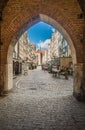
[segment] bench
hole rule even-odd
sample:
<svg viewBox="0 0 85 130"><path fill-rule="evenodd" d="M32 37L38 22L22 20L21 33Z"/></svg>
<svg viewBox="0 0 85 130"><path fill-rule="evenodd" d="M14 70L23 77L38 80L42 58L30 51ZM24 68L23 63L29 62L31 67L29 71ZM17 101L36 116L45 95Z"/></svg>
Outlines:
<svg viewBox="0 0 85 130"><path fill-rule="evenodd" d="M60 75L62 75L66 78L64 79L68 79L68 70L66 69L57 69L57 66L52 66L52 72L54 77L57 77L55 76L60 77Z"/></svg>

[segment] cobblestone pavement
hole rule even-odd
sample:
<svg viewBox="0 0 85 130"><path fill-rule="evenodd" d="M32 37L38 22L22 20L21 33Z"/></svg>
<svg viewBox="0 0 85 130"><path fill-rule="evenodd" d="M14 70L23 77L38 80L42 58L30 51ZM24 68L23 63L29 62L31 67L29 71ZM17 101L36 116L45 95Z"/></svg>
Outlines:
<svg viewBox="0 0 85 130"><path fill-rule="evenodd" d="M69 80L53 78L52 75L39 69L29 71L29 74L26 76L21 76L19 80L19 81L16 82L16 87L14 81L14 86L13 93L11 93L7 96L3 98L0 98L0 130L85 130L85 104L83 103L78 102L72 95L73 78L69 78Z"/></svg>

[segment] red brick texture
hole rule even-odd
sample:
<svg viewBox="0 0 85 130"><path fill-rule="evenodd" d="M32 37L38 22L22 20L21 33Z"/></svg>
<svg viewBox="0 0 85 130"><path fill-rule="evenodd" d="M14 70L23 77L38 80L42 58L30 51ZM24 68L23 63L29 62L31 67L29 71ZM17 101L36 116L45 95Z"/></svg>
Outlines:
<svg viewBox="0 0 85 130"><path fill-rule="evenodd" d="M44 14L52 18L61 24L62 27L67 31L71 38L73 42L75 49L76 49L77 61L80 63L84 62L84 53L83 48L84 44L85 43L81 42L83 32L84 24L84 19L78 19L77 16L78 14L82 13L82 12L78 3L77 0L42 0L9 0L9 1L3 12L3 19L1 31L2 31L2 40L4 45L1 47L6 50L7 50L9 45L11 42L11 41L21 27L29 20L33 17L38 15L40 14Z"/></svg>
<svg viewBox="0 0 85 130"><path fill-rule="evenodd" d="M5 91L9 90L13 87L13 83L12 62L12 45L15 44L18 39L22 34L25 31L34 23L36 17L38 22L39 19L38 19L41 13L46 19L51 18L58 23L63 27L65 31L68 35L66 36L70 36L70 40L69 46L71 42L73 48L76 48L72 50L74 57L76 57L76 63L74 66L74 77L73 90L74 96L78 99L82 100L84 99L85 101L85 82L84 84L85 78L85 39L82 37L85 36L85 19L83 18L79 18L79 15L82 14L82 11L79 4L77 0L9 0L2 13L3 21L1 21L1 39L3 43L3 44L0 49L0 88L1 86L4 90ZM52 21L50 21L48 19L48 23L51 24ZM61 33L63 33L62 29L61 28ZM81 89L82 87L82 91Z"/></svg>

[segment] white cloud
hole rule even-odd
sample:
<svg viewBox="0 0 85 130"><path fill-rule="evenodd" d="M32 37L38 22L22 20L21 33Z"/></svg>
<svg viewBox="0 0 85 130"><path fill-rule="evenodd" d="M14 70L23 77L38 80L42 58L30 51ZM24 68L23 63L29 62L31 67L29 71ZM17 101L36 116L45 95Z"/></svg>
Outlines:
<svg viewBox="0 0 85 130"><path fill-rule="evenodd" d="M38 48L41 48L39 47L46 49L48 48L48 44L50 43L50 39L45 40L43 43L42 40L39 44L38 42Z"/></svg>
<svg viewBox="0 0 85 130"><path fill-rule="evenodd" d="M55 32L55 28L52 28L52 32Z"/></svg>

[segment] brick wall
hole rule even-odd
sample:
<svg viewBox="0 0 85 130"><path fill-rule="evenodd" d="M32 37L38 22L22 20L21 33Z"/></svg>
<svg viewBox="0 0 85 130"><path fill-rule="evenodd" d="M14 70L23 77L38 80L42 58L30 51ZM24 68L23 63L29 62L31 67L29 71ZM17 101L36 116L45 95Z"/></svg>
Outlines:
<svg viewBox="0 0 85 130"><path fill-rule="evenodd" d="M74 81L74 89L75 95L79 95L78 94L81 90L81 79L79 78L79 82L78 86L76 83L78 76L77 78L77 73L81 76L81 72L83 76L81 78L85 77L85 71L82 70L82 66L84 65L85 61L85 45L84 43L85 41L82 41L82 38L85 26L85 20L78 17L80 13L81 15L82 11L79 4L77 0L9 0L2 13L3 17L3 21L1 23L1 39L3 43L3 44L1 47L1 52L0 57L1 61L0 63L2 68L0 68L1 73L3 74L4 80L4 86L5 90L12 88L12 64L10 58L11 60L12 55L9 57L8 51L12 53L12 50L8 48L10 44L12 48L12 45L16 43L16 42L22 34L25 31L32 25L37 22L37 21L42 20L46 21L47 23L55 25L55 20L57 22L57 26L55 26L56 28L59 27L58 28L64 36L70 36L70 38L67 37L68 40L70 45L73 46L74 49L71 50L74 58L75 56L77 59L76 65L75 68L81 68L79 69L74 69L79 72L76 72L75 74ZM40 14L43 14L41 19ZM58 26L58 22L61 25L59 26ZM52 18L54 21L50 20ZM62 29L63 26L64 32ZM10 70L8 69L9 67L10 69ZM8 79L10 78L11 80ZM11 87L10 85L11 83ZM75 88L76 86L76 90Z"/></svg>
<svg viewBox="0 0 85 130"><path fill-rule="evenodd" d="M24 0L9 0L9 1L3 12L2 32L2 39L5 46L2 48L7 49L8 49L8 45L9 45L13 37L14 36L15 36L17 31L29 20L34 16L37 16L39 14L44 14L54 19L62 25L68 33L72 39L75 47L76 49L77 56L78 62L83 62L83 54L84 56L82 49L83 51L83 43L81 43L81 39L83 31L84 21L83 19L78 19L77 16L79 14L82 12L78 3L77 0L69 0L71 1L65 0L60 0L62 1L54 0L30 0L32 1Z"/></svg>

